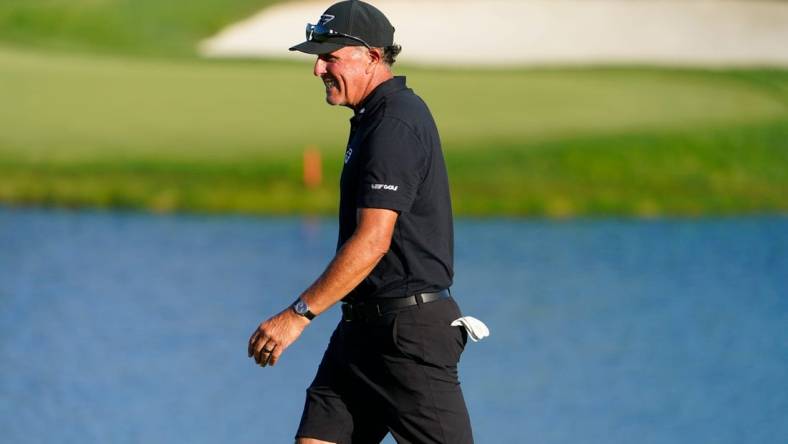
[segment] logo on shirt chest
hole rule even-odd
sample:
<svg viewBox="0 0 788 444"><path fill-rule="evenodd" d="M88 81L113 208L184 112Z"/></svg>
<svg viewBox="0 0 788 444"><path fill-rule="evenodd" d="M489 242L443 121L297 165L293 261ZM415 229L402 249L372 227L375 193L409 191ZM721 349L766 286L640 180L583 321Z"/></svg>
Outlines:
<svg viewBox="0 0 788 444"><path fill-rule="evenodd" d="M352 148L349 146L348 146L345 153L344 162L346 164L348 163L353 152Z"/></svg>

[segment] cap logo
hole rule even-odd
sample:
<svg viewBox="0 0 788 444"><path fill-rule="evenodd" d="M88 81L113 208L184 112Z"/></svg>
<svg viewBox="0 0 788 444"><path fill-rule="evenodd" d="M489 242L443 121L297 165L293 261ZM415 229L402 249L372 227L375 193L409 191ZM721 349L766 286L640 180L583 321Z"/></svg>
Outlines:
<svg viewBox="0 0 788 444"><path fill-rule="evenodd" d="M324 25L325 25L334 19L336 17L333 15L325 14L320 17L319 24Z"/></svg>

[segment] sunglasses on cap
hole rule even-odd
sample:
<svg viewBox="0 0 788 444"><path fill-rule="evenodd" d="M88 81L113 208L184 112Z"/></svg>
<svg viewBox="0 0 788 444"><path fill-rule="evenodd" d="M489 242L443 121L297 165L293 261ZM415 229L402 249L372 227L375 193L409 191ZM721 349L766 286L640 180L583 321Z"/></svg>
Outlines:
<svg viewBox="0 0 788 444"><path fill-rule="evenodd" d="M341 33L320 24L315 25L313 24L306 24L306 40L321 43L332 37L345 37L359 42L369 49L371 48L363 39L347 34Z"/></svg>

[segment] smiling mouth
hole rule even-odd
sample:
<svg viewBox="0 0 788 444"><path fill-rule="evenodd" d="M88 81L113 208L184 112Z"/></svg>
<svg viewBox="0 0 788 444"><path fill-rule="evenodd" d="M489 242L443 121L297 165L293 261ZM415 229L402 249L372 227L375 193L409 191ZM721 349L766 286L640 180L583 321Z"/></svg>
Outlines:
<svg viewBox="0 0 788 444"><path fill-rule="evenodd" d="M327 89L337 88L337 83L334 78L327 77L322 78L326 89L329 90Z"/></svg>

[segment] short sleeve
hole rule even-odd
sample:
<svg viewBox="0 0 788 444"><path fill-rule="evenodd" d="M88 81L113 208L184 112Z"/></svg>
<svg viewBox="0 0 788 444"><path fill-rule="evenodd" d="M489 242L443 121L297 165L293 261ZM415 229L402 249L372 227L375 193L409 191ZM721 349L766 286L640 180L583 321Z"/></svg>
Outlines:
<svg viewBox="0 0 788 444"><path fill-rule="evenodd" d="M357 206L364 208L384 208L404 212L409 211L416 197L426 169L427 161L426 149L414 132L405 122L392 118L384 118L363 143L362 161Z"/></svg>

